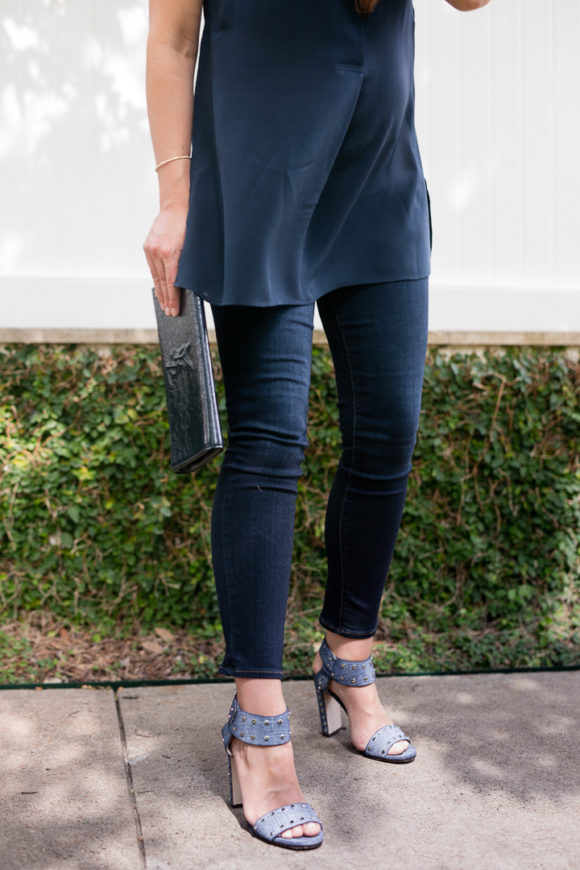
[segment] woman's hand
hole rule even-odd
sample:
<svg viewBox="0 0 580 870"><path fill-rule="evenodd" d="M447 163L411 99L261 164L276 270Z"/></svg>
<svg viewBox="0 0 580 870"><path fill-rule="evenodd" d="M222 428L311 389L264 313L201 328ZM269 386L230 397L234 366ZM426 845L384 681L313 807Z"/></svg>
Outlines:
<svg viewBox="0 0 580 870"><path fill-rule="evenodd" d="M448 0L446 1L456 9L460 11L471 11L482 7L488 4L491 0Z"/></svg>
<svg viewBox="0 0 580 870"><path fill-rule="evenodd" d="M155 288L155 294L166 315L179 315L180 291L174 285L177 272L179 259L184 243L188 203L184 201L162 207L150 230L143 247L151 272Z"/></svg>

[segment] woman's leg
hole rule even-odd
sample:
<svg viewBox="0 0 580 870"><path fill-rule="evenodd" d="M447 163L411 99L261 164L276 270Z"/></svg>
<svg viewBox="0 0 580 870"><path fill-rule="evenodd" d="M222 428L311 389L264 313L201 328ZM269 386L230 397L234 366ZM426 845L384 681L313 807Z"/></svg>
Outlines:
<svg viewBox="0 0 580 870"><path fill-rule="evenodd" d="M283 636L291 567L297 482L305 449L311 360L313 305L261 308L242 306L212 307L223 374L228 417L228 439L215 496L212 517L212 548L213 564L226 645L225 657L219 671L230 676L245 678L281 679Z"/></svg>
<svg viewBox="0 0 580 870"><path fill-rule="evenodd" d="M257 715L274 716L286 710L281 684L284 625L290 577L297 484L305 447L311 360L313 305L260 308L240 306L212 307L223 373L228 415L228 444L221 469L212 514L212 557L226 646L221 672L235 677L240 708ZM232 748L243 793L244 812L250 824L275 807L304 800L295 774L291 743L275 747L255 747L233 739ZM284 836L316 835L320 826L312 823L289 830Z"/></svg>
<svg viewBox="0 0 580 870"><path fill-rule="evenodd" d="M343 449L328 503L325 534L328 562L328 580L320 623L328 630L327 642L338 657L358 661L368 656L376 629L381 598L402 515L419 417L427 339L428 309L428 279L342 288L319 299L319 309L335 364ZM382 709L374 686L359 688L335 688L348 705L353 743L362 749L373 731L390 721ZM408 744L402 741L391 748L391 754L399 754ZM315 671L321 666L317 658Z"/></svg>

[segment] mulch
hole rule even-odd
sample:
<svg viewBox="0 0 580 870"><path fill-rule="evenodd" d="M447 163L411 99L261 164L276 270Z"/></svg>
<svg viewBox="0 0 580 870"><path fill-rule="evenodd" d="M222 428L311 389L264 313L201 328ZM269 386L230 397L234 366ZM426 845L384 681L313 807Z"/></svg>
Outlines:
<svg viewBox="0 0 580 870"><path fill-rule="evenodd" d="M0 682L6 684L33 682L85 682L109 680L141 680L188 679L203 676L217 676L216 662L220 660L223 651L215 641L200 639L183 630L169 630L160 626L150 633L133 632L124 637L96 635L95 629L64 625L47 612L35 612L24 619L0 624L1 645Z"/></svg>

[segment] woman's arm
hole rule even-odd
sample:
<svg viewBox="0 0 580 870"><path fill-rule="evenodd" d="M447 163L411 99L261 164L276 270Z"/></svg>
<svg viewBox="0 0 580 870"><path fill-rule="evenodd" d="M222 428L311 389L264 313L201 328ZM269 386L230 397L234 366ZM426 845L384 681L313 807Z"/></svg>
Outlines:
<svg viewBox="0 0 580 870"><path fill-rule="evenodd" d="M146 91L149 123L156 165L169 158L190 153L193 106L193 83L198 47L202 4L203 0L149 0L149 28L146 63ZM158 169L160 209L143 246L151 272L158 300L167 314L178 314L179 294L174 285L179 258L183 245L189 198L190 160L180 159L166 164Z"/></svg>
<svg viewBox="0 0 580 870"><path fill-rule="evenodd" d="M469 11L477 9L482 7L488 4L491 0L448 0L446 1L456 9L460 11Z"/></svg>

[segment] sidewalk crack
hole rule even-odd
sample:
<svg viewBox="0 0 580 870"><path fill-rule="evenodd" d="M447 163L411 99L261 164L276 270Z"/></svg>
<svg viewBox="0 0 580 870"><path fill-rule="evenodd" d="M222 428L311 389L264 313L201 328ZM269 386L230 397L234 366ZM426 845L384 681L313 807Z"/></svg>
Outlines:
<svg viewBox="0 0 580 870"><path fill-rule="evenodd" d="M141 870L146 870L146 856L140 816L138 810L131 766L129 762L125 728L122 716L120 701L118 690L115 690L114 697L123 754L124 769L128 787L129 799L135 824L138 848L140 857L140 866Z"/></svg>

